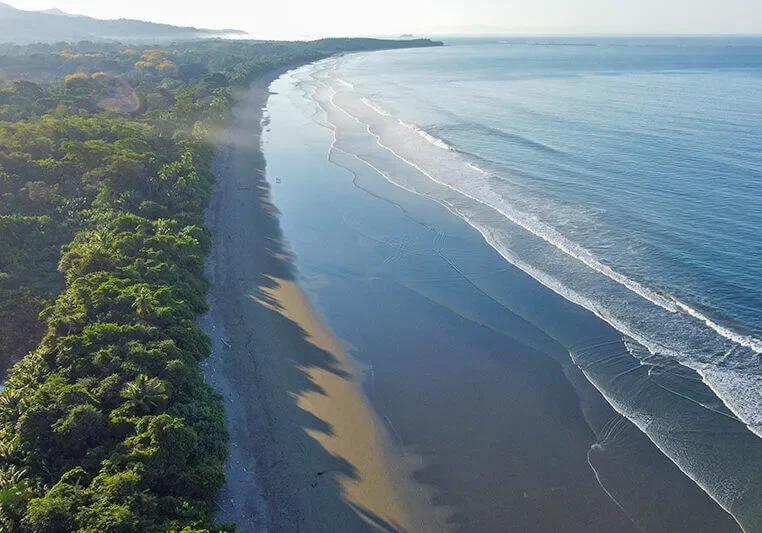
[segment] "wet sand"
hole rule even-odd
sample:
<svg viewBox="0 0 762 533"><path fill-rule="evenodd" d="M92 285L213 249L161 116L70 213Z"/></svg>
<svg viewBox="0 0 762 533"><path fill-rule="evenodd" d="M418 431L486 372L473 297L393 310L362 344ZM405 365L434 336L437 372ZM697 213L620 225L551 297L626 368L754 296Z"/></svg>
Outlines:
<svg viewBox="0 0 762 533"><path fill-rule="evenodd" d="M230 442L230 457L226 465L227 483L219 500L218 521L238 523L238 532L403 531L411 526L389 467L382 432L357 384L356 374L341 344L316 316L295 280L295 268L283 243L275 207L270 203L260 142L262 108L267 100L271 74L256 81L237 109L235 122L221 141L215 163L216 183L207 221L215 243L207 264L210 286L210 310L201 320L213 343L213 354L202 364L206 379L224 398Z"/></svg>

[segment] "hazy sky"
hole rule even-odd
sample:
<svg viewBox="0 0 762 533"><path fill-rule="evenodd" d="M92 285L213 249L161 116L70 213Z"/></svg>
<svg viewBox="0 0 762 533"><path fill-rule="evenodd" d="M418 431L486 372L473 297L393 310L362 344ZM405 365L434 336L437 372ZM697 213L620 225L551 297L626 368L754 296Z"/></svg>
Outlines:
<svg viewBox="0 0 762 533"><path fill-rule="evenodd" d="M506 32L537 33L762 33L762 0L183 0L4 0L20 9L45 9L55 7L71 13L84 14L101 18L132 18L208 28L240 28L261 37L294 38L306 36L451 32L482 33Z"/></svg>

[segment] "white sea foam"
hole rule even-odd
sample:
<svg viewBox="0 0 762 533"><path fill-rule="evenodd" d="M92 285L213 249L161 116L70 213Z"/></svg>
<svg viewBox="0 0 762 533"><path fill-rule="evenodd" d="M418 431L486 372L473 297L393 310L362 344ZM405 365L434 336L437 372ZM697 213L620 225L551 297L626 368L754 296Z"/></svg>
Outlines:
<svg viewBox="0 0 762 533"><path fill-rule="evenodd" d="M758 354L762 354L762 340L749 335L744 335L734 331L713 321L700 312L693 308L670 296L668 297L674 304L678 308L693 317L700 320L709 327L722 336L740 345L751 349Z"/></svg>
<svg viewBox="0 0 762 533"><path fill-rule="evenodd" d="M345 87L350 89L354 89L354 85L351 83L342 79L337 77L336 80L336 82Z"/></svg>
<svg viewBox="0 0 762 533"><path fill-rule="evenodd" d="M398 120L399 124L412 131L419 135L431 144L441 149L451 151L455 149L453 147L443 140L432 135L423 129L416 126L412 124L407 123L401 120Z"/></svg>
<svg viewBox="0 0 762 533"><path fill-rule="evenodd" d="M361 100L363 104L364 104L378 114L385 117L389 117L392 115L387 111L383 107L372 101L367 98L363 97Z"/></svg>
<svg viewBox="0 0 762 533"><path fill-rule="evenodd" d="M492 174L479 167L472 163L467 163L468 167L469 167L479 173L486 176L491 176Z"/></svg>
<svg viewBox="0 0 762 533"><path fill-rule="evenodd" d="M612 397L588 376L588 378L595 388L604 396L615 411L635 424L663 454L669 458L683 473L691 479L733 518L744 531L743 526L733 514L729 502L737 489L726 485L719 487L707 483L701 480L699 475L691 468L687 468L680 459L666 446L650 434L649 427L653 421L642 413L636 412L620 401Z"/></svg>
<svg viewBox="0 0 762 533"><path fill-rule="evenodd" d="M419 135L433 145L439 148L450 151L454 149L454 148L443 140L432 135L423 129L403 121L399 120L399 124ZM391 113L378 104L365 97L361 98L362 103L383 117L392 117Z"/></svg>

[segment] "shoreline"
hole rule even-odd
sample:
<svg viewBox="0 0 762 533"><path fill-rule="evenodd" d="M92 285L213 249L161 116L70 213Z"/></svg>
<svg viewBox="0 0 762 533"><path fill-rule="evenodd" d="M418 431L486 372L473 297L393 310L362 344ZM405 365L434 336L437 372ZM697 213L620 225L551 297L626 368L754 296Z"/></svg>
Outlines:
<svg viewBox="0 0 762 533"><path fill-rule="evenodd" d="M214 244L206 262L209 285L209 311L199 320L212 341L212 354L201 366L206 380L223 398L230 441L225 485L217 501L219 522L237 522L239 531L319 531L408 530L411 520L400 496L401 482L390 463L385 434L361 391L358 374L340 342L319 319L296 280L295 269L281 235L277 209L270 202L261 143L261 121L271 82L295 65L260 75L237 105L233 122L220 141L214 165L216 181L206 220Z"/></svg>

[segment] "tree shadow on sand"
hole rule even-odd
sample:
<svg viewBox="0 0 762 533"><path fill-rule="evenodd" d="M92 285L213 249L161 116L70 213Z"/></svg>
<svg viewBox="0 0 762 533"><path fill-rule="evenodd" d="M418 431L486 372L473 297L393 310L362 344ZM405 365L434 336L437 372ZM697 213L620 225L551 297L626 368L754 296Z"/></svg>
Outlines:
<svg viewBox="0 0 762 533"><path fill-rule="evenodd" d="M210 299L228 336L219 367L231 389L225 393L225 404L231 443L245 460L256 465L256 482L265 497L270 531L299 532L401 532L401 526L348 499L341 482L360 481L358 469L345 458L328 452L313 435L335 435L331 424L301 407L299 401L308 395L327 395L326 391L312 378L309 371L319 369L345 380L352 379L343 362L331 353L316 346L301 325L286 316L286 311L273 293L283 281L297 281L292 255L284 244L276 207L270 202L269 187L264 175L264 159L251 132L257 130L258 116L249 112L239 120L239 132L229 131L228 139L246 139L247 147L228 142L226 169L218 179L212 206L212 230L215 249L211 260L214 264ZM246 500L246 484L239 481L235 484L230 473L237 465L228 465L228 484L222 498ZM259 512L252 506L239 510L237 514L221 513L220 520L239 518L241 514ZM237 531L247 533L247 527L242 521Z"/></svg>

